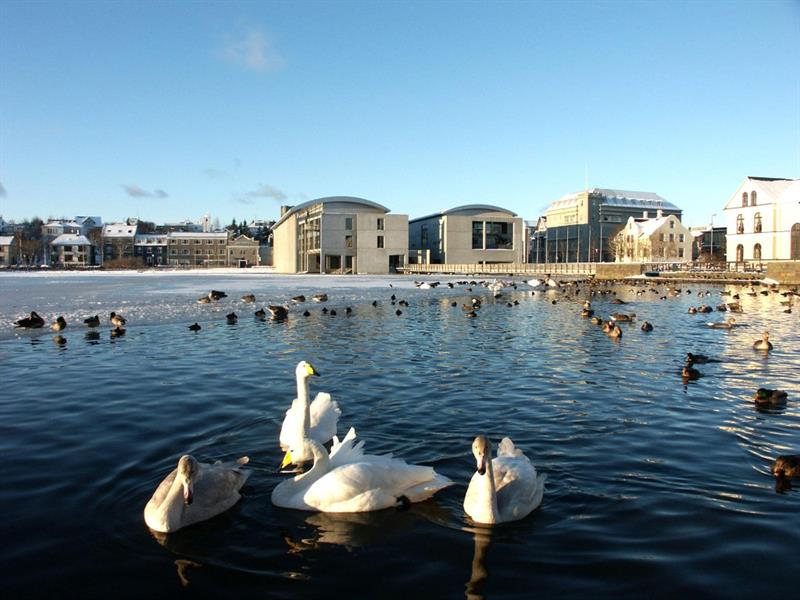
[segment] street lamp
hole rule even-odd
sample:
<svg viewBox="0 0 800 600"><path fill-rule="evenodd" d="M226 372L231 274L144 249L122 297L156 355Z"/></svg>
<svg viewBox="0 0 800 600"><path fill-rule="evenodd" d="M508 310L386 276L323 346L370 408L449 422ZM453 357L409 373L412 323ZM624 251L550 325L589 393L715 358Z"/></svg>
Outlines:
<svg viewBox="0 0 800 600"><path fill-rule="evenodd" d="M709 261L713 264L713 220L716 215L716 213L715 213L711 215L711 219L710 230L711 228L710 237L710 257Z"/></svg>

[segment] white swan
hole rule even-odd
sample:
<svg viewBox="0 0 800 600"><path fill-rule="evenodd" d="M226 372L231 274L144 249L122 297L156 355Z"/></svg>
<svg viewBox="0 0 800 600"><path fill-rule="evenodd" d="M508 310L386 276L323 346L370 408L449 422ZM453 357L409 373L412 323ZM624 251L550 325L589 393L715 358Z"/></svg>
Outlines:
<svg viewBox="0 0 800 600"><path fill-rule="evenodd" d="M320 443L324 444L331 440L335 434L339 417L341 413L337 403L331 400L331 396L327 393L323 392L318 393L313 402L309 403L308 396L308 377L313 376L319 376L318 371L309 363L301 360L296 367L297 391L297 398L293 400L292 405L287 411L282 426L279 438L281 449L285 451L295 445L300 453L302 439L307 437ZM304 462L312 459L312 454L299 454L293 458L295 463Z"/></svg>
<svg viewBox="0 0 800 600"><path fill-rule="evenodd" d="M190 455L185 455L180 458L177 467L160 483L145 508L144 513L145 523L154 531L167 533L176 531L189 525L209 519L227 510L237 503L241 497L239 491L250 475L250 471L240 468L249 462L249 458L245 456L233 462L208 464L200 463Z"/></svg>
<svg viewBox="0 0 800 600"><path fill-rule="evenodd" d="M536 469L520 449L516 449L510 438L504 438L499 445L496 458L491 459L491 444L486 436L477 436L473 442L472 450L477 462L477 470L471 480L464 499L464 510L476 523L493 524L522 519L539 506L543 499L545 475L537 475Z"/></svg>
<svg viewBox="0 0 800 600"><path fill-rule="evenodd" d="M323 446L314 440L304 439L301 445L308 448L292 447L286 455L293 457L295 453L308 452L313 453L314 465L309 471L281 483L274 488L271 498L273 504L280 507L311 511L332 512L365 512L385 509L404 503L424 501L440 490L454 484L451 480L435 472L432 467L407 464L404 460L387 455L364 455L362 441L355 445L356 433L352 427L341 444L336 436L329 456Z"/></svg>

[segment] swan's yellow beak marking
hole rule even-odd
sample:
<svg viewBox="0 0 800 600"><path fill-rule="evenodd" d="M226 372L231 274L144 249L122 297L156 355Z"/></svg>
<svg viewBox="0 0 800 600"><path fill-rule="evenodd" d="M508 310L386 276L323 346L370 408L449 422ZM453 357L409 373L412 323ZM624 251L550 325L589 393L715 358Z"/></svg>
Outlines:
<svg viewBox="0 0 800 600"><path fill-rule="evenodd" d="M310 363L306 363L306 370L308 375L310 376L314 375L319 376L319 374L314 367Z"/></svg>
<svg viewBox="0 0 800 600"><path fill-rule="evenodd" d="M287 451L283 460L280 467L282 470L293 463L293 461L290 451Z"/></svg>

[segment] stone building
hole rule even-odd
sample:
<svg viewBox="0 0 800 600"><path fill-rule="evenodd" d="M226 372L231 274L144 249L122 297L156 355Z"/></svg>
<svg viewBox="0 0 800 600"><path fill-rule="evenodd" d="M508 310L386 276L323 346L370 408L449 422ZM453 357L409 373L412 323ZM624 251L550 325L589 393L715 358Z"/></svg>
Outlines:
<svg viewBox="0 0 800 600"><path fill-rule="evenodd" d="M241 268L259 265L259 242L252 238L245 235L240 235L229 240L227 245L228 257L228 266Z"/></svg>
<svg viewBox="0 0 800 600"><path fill-rule="evenodd" d="M689 229L685 227L675 215L664 216L659 209L655 218L648 218L647 213L641 218L629 217L626 224L610 243L616 262L634 263L639 262L682 262L691 261L693 238Z"/></svg>
<svg viewBox="0 0 800 600"><path fill-rule="evenodd" d="M193 268L201 267L206 268L223 267L227 266L227 252L228 232L171 232L167 235L168 257L168 265Z"/></svg>

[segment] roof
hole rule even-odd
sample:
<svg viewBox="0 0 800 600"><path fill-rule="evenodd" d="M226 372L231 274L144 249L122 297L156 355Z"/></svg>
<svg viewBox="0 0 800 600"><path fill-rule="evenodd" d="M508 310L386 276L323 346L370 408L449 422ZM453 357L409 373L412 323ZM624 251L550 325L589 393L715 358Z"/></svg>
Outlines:
<svg viewBox="0 0 800 600"><path fill-rule="evenodd" d="M748 176L740 185L726 203L725 209L742 209L742 191L750 193L755 189L758 193L756 206L774 204L794 204L800 202L800 179L791 179L756 177Z"/></svg>
<svg viewBox="0 0 800 600"><path fill-rule="evenodd" d="M131 237L135 236L137 229L137 225L129 225L125 223L106 223L103 228L103 237Z"/></svg>
<svg viewBox="0 0 800 600"><path fill-rule="evenodd" d="M641 209L662 209L680 211L678 207L657 194L652 192L646 192L598 188L593 188L587 191L568 194L553 202L547 207L547 211L577 206L579 195L586 193L590 195L603 197L603 205L610 206L627 207Z"/></svg>
<svg viewBox="0 0 800 600"><path fill-rule="evenodd" d="M0 246L7 246L13 243L14 237L15 236L0 236Z"/></svg>
<svg viewBox="0 0 800 600"><path fill-rule="evenodd" d="M57 246L64 245L72 245L91 246L92 244L84 235L76 234L61 234L51 242L51 245Z"/></svg>
<svg viewBox="0 0 800 600"><path fill-rule="evenodd" d="M167 238L187 238L192 239L196 238L200 239L205 238L215 238L219 239L223 238L227 239L229 233L225 232L171 232L167 234Z"/></svg>
<svg viewBox="0 0 800 600"><path fill-rule="evenodd" d="M645 219L630 217L628 222L632 224L630 231L638 237L649 237L673 217L680 225L680 222L675 215L667 215L665 216ZM627 231L624 228L620 233Z"/></svg>
<svg viewBox="0 0 800 600"><path fill-rule="evenodd" d="M167 234L137 234L134 239L134 245L167 245Z"/></svg>
<svg viewBox="0 0 800 600"><path fill-rule="evenodd" d="M278 219L273 226L274 230L287 219L291 215L306 209L317 204L342 203L355 204L359 204L370 208L377 209L385 213L391 212L388 208L377 203L362 198L347 196L333 196L314 199L291 207L287 212Z"/></svg>
<svg viewBox="0 0 800 600"><path fill-rule="evenodd" d="M498 212L507 214L513 217L518 216L514 212L504 208L492 205L484 204L470 204L468 205L463 205L441 211L424 216L415 218L410 220L409 223L428 219L461 212Z"/></svg>

